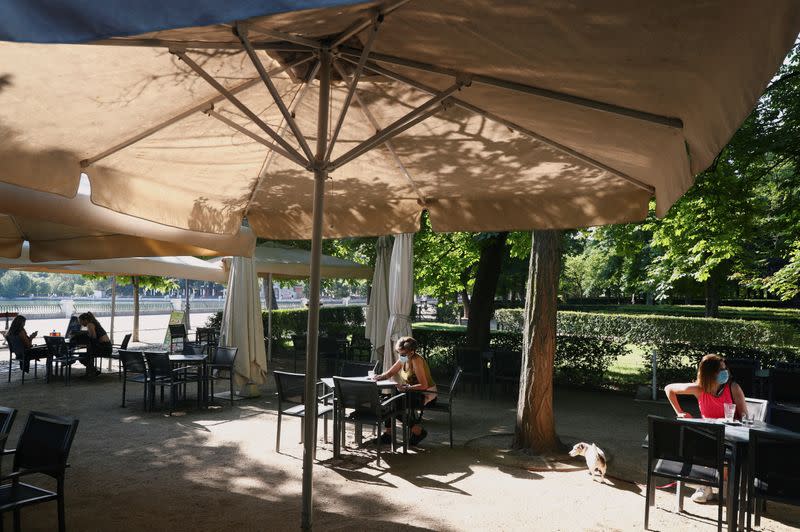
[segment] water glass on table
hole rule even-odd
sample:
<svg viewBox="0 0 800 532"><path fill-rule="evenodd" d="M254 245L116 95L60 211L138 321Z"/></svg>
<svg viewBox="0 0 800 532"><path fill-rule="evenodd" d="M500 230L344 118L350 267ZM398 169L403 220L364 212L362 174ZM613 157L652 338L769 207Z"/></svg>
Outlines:
<svg viewBox="0 0 800 532"><path fill-rule="evenodd" d="M733 403L724 403L724 414L726 422L732 422L734 419L736 409L736 405Z"/></svg>
<svg viewBox="0 0 800 532"><path fill-rule="evenodd" d="M369 370L368 373L368 377L370 380L374 380L375 375L375 371L373 370Z"/></svg>

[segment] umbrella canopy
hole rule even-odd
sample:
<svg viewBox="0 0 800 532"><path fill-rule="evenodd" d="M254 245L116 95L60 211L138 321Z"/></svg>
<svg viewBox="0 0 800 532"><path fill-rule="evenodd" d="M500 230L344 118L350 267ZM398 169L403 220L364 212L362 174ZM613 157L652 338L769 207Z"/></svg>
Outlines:
<svg viewBox="0 0 800 532"><path fill-rule="evenodd" d="M230 269L220 336L220 345L234 346L238 348L234 380L237 387L241 390L243 386L249 383L262 384L266 382L267 372L267 364L257 276L252 258L234 257Z"/></svg>
<svg viewBox="0 0 800 532"><path fill-rule="evenodd" d="M370 293L369 304L366 312L365 337L369 339L373 347L371 360L376 361L383 358L387 326L389 319L389 270L391 249L388 236L379 237L376 244L376 258Z"/></svg>
<svg viewBox="0 0 800 532"><path fill-rule="evenodd" d="M388 295L389 317L384 340L383 365L384 371L391 367L395 361L394 342L402 336L412 336L412 331L410 313L413 301L413 234L402 234L395 236L390 262Z"/></svg>
<svg viewBox="0 0 800 532"><path fill-rule="evenodd" d="M266 277L270 274L277 279L301 279L309 276L311 259L310 251L300 249L273 243L264 243L256 247L253 256L257 276ZM323 278L352 279L368 279L373 272L369 267L355 262L327 255L321 255L321 273ZM229 269L234 257L224 257L209 260L209 263Z"/></svg>
<svg viewBox="0 0 800 532"><path fill-rule="evenodd" d="M109 9L83 10L80 18L60 18L41 3L13 2L0 26L2 38L44 42L93 41L104 46L1 44L0 181L69 197L75 194L81 170L90 176L94 204L167 225L201 231L234 232L245 215L258 234L272 238L310 238L312 231L312 147L318 119L318 49L331 42L335 53L329 98L331 142L328 146L325 236L392 234L417 230L421 210L428 209L434 230L490 230L582 226L642 219L654 193L660 215L691 185L694 173L706 168L748 113L800 30L800 4L792 0L777 0L767 9L746 0L651 4L628 0L608 4L589 1L476 3L456 0L360 4L330 7L328 2L305 2L312 9L273 14L286 8L267 2L255 18L241 19L258 11L252 2L242 0L208 12L153 9L147 2L111 17ZM359 80L354 95L348 89L352 79ZM340 125L341 109L350 108Z"/></svg>
<svg viewBox="0 0 800 532"><path fill-rule="evenodd" d="M83 175L76 195L70 198L0 183L0 257L16 258L21 256L23 242L30 242L25 259L37 261L100 259L139 256L196 255L210 256L224 254L250 255L255 245L255 237L249 228L242 226L235 234L223 235L179 229L126 215L95 205L91 202L89 180Z"/></svg>

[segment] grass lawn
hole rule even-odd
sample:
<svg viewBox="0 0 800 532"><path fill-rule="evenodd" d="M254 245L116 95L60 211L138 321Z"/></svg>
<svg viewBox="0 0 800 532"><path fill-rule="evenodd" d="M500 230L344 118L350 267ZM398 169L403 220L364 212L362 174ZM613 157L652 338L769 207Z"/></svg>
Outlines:
<svg viewBox="0 0 800 532"><path fill-rule="evenodd" d="M692 317L704 317L705 308L701 305L565 305L559 308L565 310L618 314L628 313L633 314L664 315ZM800 323L800 309L720 306L720 318L729 319L794 321Z"/></svg>

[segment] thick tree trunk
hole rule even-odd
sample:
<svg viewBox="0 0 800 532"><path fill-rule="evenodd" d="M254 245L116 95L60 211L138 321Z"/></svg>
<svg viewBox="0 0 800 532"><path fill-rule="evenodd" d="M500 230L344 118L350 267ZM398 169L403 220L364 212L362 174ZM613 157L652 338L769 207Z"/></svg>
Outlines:
<svg viewBox="0 0 800 532"><path fill-rule="evenodd" d="M526 299L523 346L524 352L520 382L514 443L514 447L531 449L539 453L556 451L562 446L556 434L553 407L553 372L556 343L557 294L561 260L561 232L554 230L534 230L530 260L527 295Z"/></svg>
<svg viewBox="0 0 800 532"><path fill-rule="evenodd" d="M714 268L705 283L705 317L719 317L719 303L720 299L719 292L719 287L721 280L721 273L719 268Z"/></svg>
<svg viewBox="0 0 800 532"><path fill-rule="evenodd" d="M134 276L132 277L133 297L134 308L133 325L132 335L131 342L139 342L139 316L140 312L139 295L139 281L138 277Z"/></svg>
<svg viewBox="0 0 800 532"><path fill-rule="evenodd" d="M469 320L467 326L466 337L467 345L482 349L487 349L489 345L490 333L490 325L494 308L494 299L504 256L507 252L506 243L508 236L507 232L497 234L489 239L482 247L469 307Z"/></svg>
<svg viewBox="0 0 800 532"><path fill-rule="evenodd" d="M469 320L470 318L470 299L469 294L466 288L462 288L460 292L460 297L461 297L464 319Z"/></svg>

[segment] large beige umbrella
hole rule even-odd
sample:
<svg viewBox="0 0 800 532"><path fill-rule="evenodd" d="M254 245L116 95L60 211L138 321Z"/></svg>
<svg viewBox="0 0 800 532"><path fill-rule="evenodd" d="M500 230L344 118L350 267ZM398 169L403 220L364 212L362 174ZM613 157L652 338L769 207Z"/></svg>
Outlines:
<svg viewBox="0 0 800 532"><path fill-rule="evenodd" d="M719 0L654 3L633 0L553 2L468 2L464 0L397 1L331 6L331 2L302 1L301 10L281 13L284 3L264 2L261 14L252 2L242 0L196 9L143 10L128 5L129 14L101 5L89 10L73 6L79 17L56 16L68 10L49 11L39 3L16 2L11 16L0 21L0 34L16 40L75 42L96 40L96 46L0 44L4 81L0 94L0 181L65 196L74 194L81 168L90 176L93 203L139 217L191 230L235 232L245 214L256 233L269 238L312 238L306 392L307 416L314 418L321 240L323 236L374 235L415 232L423 209L428 211L434 230L494 230L572 227L642 219L653 195L660 215L692 184L693 175L707 167L751 109L800 31L800 2L775 0L767 8L747 0ZM305 425L303 528L311 528L314 424Z"/></svg>

